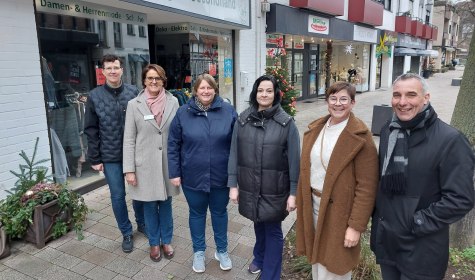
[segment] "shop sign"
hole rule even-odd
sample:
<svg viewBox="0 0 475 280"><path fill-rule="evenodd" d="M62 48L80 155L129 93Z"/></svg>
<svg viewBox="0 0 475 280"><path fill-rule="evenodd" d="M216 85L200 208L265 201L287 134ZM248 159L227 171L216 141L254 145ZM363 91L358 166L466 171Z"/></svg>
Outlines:
<svg viewBox="0 0 475 280"><path fill-rule="evenodd" d="M275 45L281 47L283 46L283 35L275 34L267 34L266 37L266 44L273 45Z"/></svg>
<svg viewBox="0 0 475 280"><path fill-rule="evenodd" d="M158 9L160 7L167 7L170 12L170 8L185 12L188 14L194 14L202 18L203 16L209 18L217 19L221 21L244 26L250 29L250 12L251 0L169 0L165 1L161 0L145 0L141 1L156 4ZM146 4L147 7L151 6Z"/></svg>
<svg viewBox="0 0 475 280"><path fill-rule="evenodd" d="M308 20L308 32L322 34L329 34L329 28L330 22L329 24L329 19L326 18L309 15Z"/></svg>
<svg viewBox="0 0 475 280"><path fill-rule="evenodd" d="M231 36L231 31L229 30L208 26L196 24L184 23L177 23L173 24L169 24L157 25L156 24L155 29L156 34L160 34L162 35L167 34L190 33L197 33L205 35L224 36Z"/></svg>
<svg viewBox="0 0 475 280"><path fill-rule="evenodd" d="M143 25L147 26L147 18L145 14L97 4L88 2L60 0L49 1L45 0L35 0L36 11L57 14L101 20L107 20L129 24Z"/></svg>
<svg viewBox="0 0 475 280"><path fill-rule="evenodd" d="M398 39L397 46L402 47L412 48L417 49L426 49L425 42L425 40L404 34L399 34Z"/></svg>
<svg viewBox="0 0 475 280"><path fill-rule="evenodd" d="M396 44L397 42L397 33L395 32L389 31L385 31L380 33L379 43L376 48L376 57L380 57L381 55L385 54L390 57L391 57L392 53L392 46Z"/></svg>
<svg viewBox="0 0 475 280"><path fill-rule="evenodd" d="M355 41L359 41L373 43L377 43L377 30L356 25L354 25L354 29L353 40Z"/></svg>
<svg viewBox="0 0 475 280"><path fill-rule="evenodd" d="M294 44L293 48L296 49L304 49L304 43L302 42L294 42Z"/></svg>

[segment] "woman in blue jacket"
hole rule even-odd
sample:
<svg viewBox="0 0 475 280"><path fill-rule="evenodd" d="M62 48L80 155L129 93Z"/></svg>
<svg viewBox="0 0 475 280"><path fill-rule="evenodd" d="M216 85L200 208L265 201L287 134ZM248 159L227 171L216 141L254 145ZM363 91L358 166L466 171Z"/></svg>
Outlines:
<svg viewBox="0 0 475 280"><path fill-rule="evenodd" d="M194 256L193 263L193 270L198 273L205 272L205 231L207 210L209 206L216 247L215 258L219 261L221 270L230 270L233 266L227 252L227 229L228 221L227 206L229 199L229 194L227 170L233 126L238 116L234 108L217 95L218 87L213 77L207 73L198 76L193 88L193 97L184 105L179 108L171 125L168 141L169 178L174 186L181 186L189 207L189 224L193 245Z"/></svg>

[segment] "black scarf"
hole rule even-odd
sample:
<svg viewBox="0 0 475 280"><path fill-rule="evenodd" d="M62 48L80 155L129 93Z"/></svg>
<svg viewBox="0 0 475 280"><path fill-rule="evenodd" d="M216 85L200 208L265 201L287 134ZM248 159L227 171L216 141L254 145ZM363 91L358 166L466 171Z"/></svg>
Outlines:
<svg viewBox="0 0 475 280"><path fill-rule="evenodd" d="M435 113L435 112L430 103L424 106L423 110L412 119L408 121L400 121L394 113L391 123L389 124L390 134L388 138L388 144L387 151L382 168L380 185L381 183L382 192L390 194L405 194L407 187L407 179L408 153L408 142L411 132L424 127L426 123Z"/></svg>

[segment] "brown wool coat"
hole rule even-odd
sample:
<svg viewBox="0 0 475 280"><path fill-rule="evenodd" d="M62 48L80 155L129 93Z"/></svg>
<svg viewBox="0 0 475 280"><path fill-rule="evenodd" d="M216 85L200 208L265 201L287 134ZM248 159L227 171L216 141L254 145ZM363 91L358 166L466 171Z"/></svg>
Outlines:
<svg viewBox="0 0 475 280"><path fill-rule="evenodd" d="M360 244L352 248L344 248L344 241L345 233L348 226L360 232L364 232L373 209L378 179L378 162L377 151L370 132L365 124L351 113L347 125L342 132L335 146L330 159L323 188L316 231L313 222L313 212L312 197L310 187L310 152L321 130L330 116L323 117L309 124L309 130L304 133L298 188L297 187L297 230L296 247L298 255L305 255L311 264L319 263L323 265L332 273L342 275L353 269L359 263Z"/></svg>

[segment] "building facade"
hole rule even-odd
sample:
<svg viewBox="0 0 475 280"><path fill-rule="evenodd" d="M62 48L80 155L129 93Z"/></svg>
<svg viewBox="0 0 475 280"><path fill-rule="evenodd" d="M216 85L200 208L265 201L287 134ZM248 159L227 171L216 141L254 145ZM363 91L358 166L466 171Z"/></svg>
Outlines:
<svg viewBox="0 0 475 280"><path fill-rule="evenodd" d="M39 138L37 159L50 159L49 166L56 180L62 183L67 182L70 187L84 191L104 184L104 177L92 170L86 158L87 142L83 132L85 102L91 89L105 82L101 69L100 60L104 54L113 53L122 58L124 69L123 81L142 88L141 73L143 67L149 63L159 63L167 70L168 89L175 92L190 88L197 75L206 72L214 76L220 85L220 94L234 104L241 101L236 97L236 69L243 68L240 64L241 56L236 50L240 49L245 53L248 46L240 41L239 31L251 29L251 1L212 1L208 0L166 1L149 0L143 1L94 0L88 1L5 0L0 5L1 25L0 30L0 95L3 101L0 105L0 199L8 193L1 191L12 189L17 178L9 171L18 169L21 159L18 155L22 149L31 156L36 138ZM246 69L252 69L254 65L245 65ZM243 90L250 90L241 83ZM249 54L249 60L255 61Z"/></svg>
<svg viewBox="0 0 475 280"><path fill-rule="evenodd" d="M434 50L438 51L439 55L435 58L434 63L435 69L440 69L444 66L448 65L452 65L452 60L456 58L458 45L457 45L459 33L460 17L456 10L456 6L450 2L452 1L435 1L434 6L434 24L440 27L438 33L437 40L434 41L432 46Z"/></svg>

